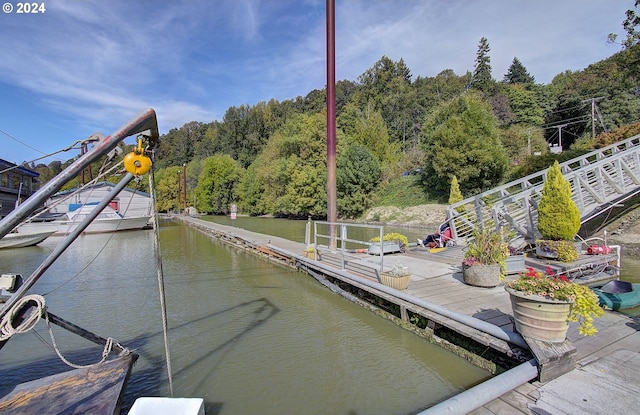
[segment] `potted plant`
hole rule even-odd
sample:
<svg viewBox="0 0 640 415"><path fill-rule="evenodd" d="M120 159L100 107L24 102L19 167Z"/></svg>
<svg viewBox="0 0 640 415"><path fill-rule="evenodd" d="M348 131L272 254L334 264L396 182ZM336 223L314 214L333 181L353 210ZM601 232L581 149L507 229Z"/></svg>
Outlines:
<svg viewBox="0 0 640 415"><path fill-rule="evenodd" d="M371 238L370 241L372 243L369 247L369 253L374 254L400 252L405 252L409 244L408 239L405 235L398 233L388 233L383 236L383 241L380 245L380 238L378 237Z"/></svg>
<svg viewBox="0 0 640 415"><path fill-rule="evenodd" d="M311 259L315 259L315 249L314 245L309 245L305 248L304 253L305 257Z"/></svg>
<svg viewBox="0 0 640 415"><path fill-rule="evenodd" d="M407 267L399 263L394 265L390 271L383 271L380 275L380 282L385 285L399 290L403 290L407 288L409 284L411 275Z"/></svg>
<svg viewBox="0 0 640 415"><path fill-rule="evenodd" d="M508 255L508 245L505 241L505 233L502 229L498 232L485 228L476 228L473 233L473 238L468 244L465 253L465 258L462 265L464 282L470 285L482 287L494 287L500 284L501 278L503 274L504 262Z"/></svg>
<svg viewBox="0 0 640 415"><path fill-rule="evenodd" d="M556 276L550 267L544 272L530 268L517 279L506 283L505 290L510 293L516 329L521 335L535 339L554 343L561 342L565 340L569 322L579 322L579 333L586 336L595 334L597 330L593 324L594 319L604 314L597 296L589 287L571 282L566 276Z"/></svg>
<svg viewBox="0 0 640 415"><path fill-rule="evenodd" d="M543 239L536 241L536 255L545 258L557 259L564 262L571 262L576 260L579 255L573 240L580 228L580 211L571 198L571 189L570 184L563 176L557 160L548 170L547 177L541 193L541 197L538 207L538 230Z"/></svg>
<svg viewBox="0 0 640 415"><path fill-rule="evenodd" d="M525 271L525 254L521 250L517 248L512 246L508 246L509 254L505 260L506 274L516 274Z"/></svg>

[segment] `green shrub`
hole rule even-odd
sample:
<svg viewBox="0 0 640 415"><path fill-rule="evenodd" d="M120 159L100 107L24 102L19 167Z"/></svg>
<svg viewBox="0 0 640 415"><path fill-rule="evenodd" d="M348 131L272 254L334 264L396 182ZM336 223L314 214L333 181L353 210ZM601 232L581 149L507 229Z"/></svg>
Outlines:
<svg viewBox="0 0 640 415"><path fill-rule="evenodd" d="M570 184L563 176L557 160L549 169L547 174L547 178L543 188L540 202L538 208L538 230L544 239L555 240L572 240L580 228L580 213L578 208L571 198L571 189Z"/></svg>

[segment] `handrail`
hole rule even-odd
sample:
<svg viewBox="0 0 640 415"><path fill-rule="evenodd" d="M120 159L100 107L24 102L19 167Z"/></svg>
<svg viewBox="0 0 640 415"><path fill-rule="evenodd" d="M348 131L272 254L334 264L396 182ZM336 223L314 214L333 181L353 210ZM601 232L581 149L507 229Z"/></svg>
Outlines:
<svg viewBox="0 0 640 415"><path fill-rule="evenodd" d="M384 226L336 222L314 221L314 248L317 250L319 246L318 239L324 239L328 240L327 246L335 246L341 252L341 269L345 270L346 261L345 257L347 252L346 245L349 242L369 246L377 244L369 241L364 241L348 238L348 228L365 228L374 230L379 229L379 239L380 253L379 272L383 272L384 258L384 239ZM339 232L335 235L326 235L318 232L318 225L325 225L330 229L337 229Z"/></svg>
<svg viewBox="0 0 640 415"><path fill-rule="evenodd" d="M617 201L624 200L640 192L640 134L559 164L572 189L572 198L580 211L582 224L612 207ZM537 207L548 170L544 170L481 193L450 205L447 209L447 217L450 221L454 238L461 239L469 237L476 226L487 227L498 229L504 227L511 229L521 238L531 242L539 237L537 230Z"/></svg>

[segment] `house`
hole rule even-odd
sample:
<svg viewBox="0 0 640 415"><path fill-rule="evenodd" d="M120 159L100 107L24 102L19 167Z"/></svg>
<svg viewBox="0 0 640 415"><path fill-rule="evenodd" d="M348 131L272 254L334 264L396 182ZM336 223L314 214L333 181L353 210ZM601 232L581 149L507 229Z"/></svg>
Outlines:
<svg viewBox="0 0 640 415"><path fill-rule="evenodd" d="M4 160L0 158L0 218L4 217L12 211L16 205L36 192L40 187L39 173L37 172Z"/></svg>
<svg viewBox="0 0 640 415"><path fill-rule="evenodd" d="M57 193L48 199L45 204L51 214L64 213L75 210L84 204L95 203L100 201L113 192L115 185L108 182L99 182L81 189L75 188ZM113 209L125 216L149 216L152 214L151 207L151 198L149 194L144 192L129 188L124 188L119 194L112 197L110 205Z"/></svg>

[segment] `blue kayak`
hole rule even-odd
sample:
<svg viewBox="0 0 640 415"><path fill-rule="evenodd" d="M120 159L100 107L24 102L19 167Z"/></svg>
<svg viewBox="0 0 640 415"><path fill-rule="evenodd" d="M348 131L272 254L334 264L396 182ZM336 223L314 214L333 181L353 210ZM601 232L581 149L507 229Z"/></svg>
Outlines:
<svg viewBox="0 0 640 415"><path fill-rule="evenodd" d="M601 287L592 288L598 297L600 305L615 311L636 307L640 305L640 283L631 283L617 280L613 280Z"/></svg>

